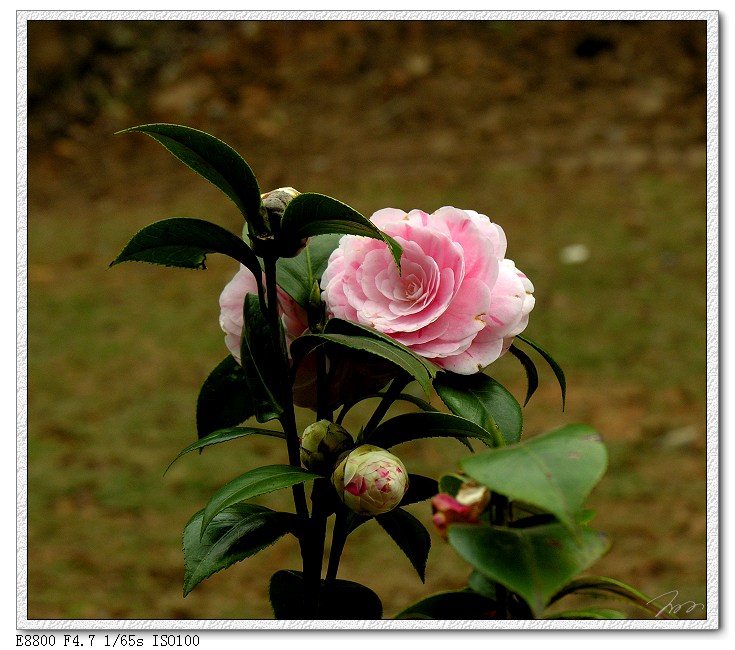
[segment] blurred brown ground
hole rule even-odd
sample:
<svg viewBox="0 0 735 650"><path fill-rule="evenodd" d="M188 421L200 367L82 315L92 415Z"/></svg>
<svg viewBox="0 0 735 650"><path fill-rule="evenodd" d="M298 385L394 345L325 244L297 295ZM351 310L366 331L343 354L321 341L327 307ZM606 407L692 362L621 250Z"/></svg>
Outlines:
<svg viewBox="0 0 735 650"><path fill-rule="evenodd" d="M704 219L706 108L706 24L699 21L422 22L30 21L28 25L29 315L29 437L32 442L29 463L29 618L225 618L268 616L262 563L290 561L275 546L256 567L259 584L249 584L247 562L210 580L184 601L180 598L181 560L173 516L142 556L120 563L100 556L95 530L119 539L148 534L135 509L105 505L103 443L83 467L98 474L86 491L44 496L44 472L70 473L86 452L76 438L58 434L66 412L74 412L90 431L115 415L105 410L103 392L128 389L133 400L156 387L136 384L136 358L113 361L118 372L95 378L95 358L77 362L67 339L45 357L42 345L64 296L53 292L62 282L98 283L111 308L125 301L120 283L142 282L141 298L173 277L126 269L98 275L130 235L152 220L175 214L210 217L238 232L237 216L219 195L142 135L111 136L116 130L151 122L177 122L212 132L244 154L265 190L285 185L336 196L367 214L383 206L432 210L448 203L489 213L509 232L511 257L535 271L540 323L554 324L579 307L553 288L561 276L543 248L544 240L597 243L608 237L594 203L600 194L608 206L623 205L642 179L658 178L693 189L695 226L682 246L695 256L696 304L687 303L702 332L693 344L702 356L689 375L674 375L662 386L651 384L646 370L659 363L664 377L668 367L649 343L612 342L609 357L584 357L585 336L570 342L564 362L573 381L566 416L592 422L613 444L610 468L629 472L633 480L604 492L595 506L620 550L604 561L600 570L657 593L680 586L702 600L705 580L704 423ZM538 432L561 419L557 391L551 379L526 414L527 427ZM414 576L399 578L392 568L384 578L387 615L427 592ZM637 242L667 225L667 214L642 214L624 209L615 227ZM225 352L203 352L190 378L185 363L165 376L168 388L181 382L194 400L198 384ZM345 557L346 577L365 580L380 592L374 569L399 550L384 547L376 531L376 560ZM97 331L83 312L66 327L69 339L104 337L116 315L109 314ZM189 440L172 431L173 443L143 467L156 475ZM459 587L463 573L437 560L435 588ZM569 335L560 325L552 332L529 329L529 335L550 346ZM579 213L590 207L586 232L566 230L580 223L563 211L572 202ZM213 301L231 269L217 266L206 300ZM679 250L656 251L658 267L677 269ZM447 461L442 451L424 451L421 463L434 468ZM63 405L47 385L51 372L66 387ZM203 487L192 503L177 504L192 514L209 494ZM76 543L68 538L71 520L87 531ZM123 313L145 322L144 302ZM249 610L231 602L243 588ZM588 319L614 317L600 306ZM665 351L674 354L678 334L673 333ZM66 227L74 241L53 240ZM506 197L510 224L497 197ZM164 478L158 488L163 494L172 487ZM125 490L135 490L136 468ZM563 276L572 285L585 274ZM114 575L105 574L106 562L114 562ZM674 475L681 481L673 488L665 484ZM215 314L210 339L218 339ZM148 579L134 578L144 565ZM397 571L411 572L405 560Z"/></svg>

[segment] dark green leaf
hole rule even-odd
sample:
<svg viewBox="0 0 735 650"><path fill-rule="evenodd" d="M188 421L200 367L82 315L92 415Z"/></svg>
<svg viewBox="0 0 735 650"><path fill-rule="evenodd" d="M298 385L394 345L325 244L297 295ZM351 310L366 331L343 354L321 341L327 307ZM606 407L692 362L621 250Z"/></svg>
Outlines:
<svg viewBox="0 0 735 650"><path fill-rule="evenodd" d="M295 361L299 361L314 349L326 343L334 344L348 348L365 352L380 357L405 371L417 380L428 396L431 385L430 375L423 364L419 362L413 354L405 352L395 346L380 340L372 338L339 334L309 334L298 337L291 345L291 353Z"/></svg>
<svg viewBox="0 0 735 650"><path fill-rule="evenodd" d="M257 420L262 423L278 418L284 412L279 400L279 376L281 353L275 349L269 325L261 310L261 303L256 295L246 294L244 302L244 323L241 340L241 361L246 382Z"/></svg>
<svg viewBox="0 0 735 650"><path fill-rule="evenodd" d="M259 286L261 274L257 257L245 242L227 230L213 223L199 219L185 218L170 218L150 224L137 233L126 245L110 266L129 261L137 261L175 267L195 269L206 269L205 262L207 253L219 253L227 255L245 265L255 276Z"/></svg>
<svg viewBox="0 0 735 650"><path fill-rule="evenodd" d="M247 221L261 231L260 220L261 193L256 179L251 169L244 159L230 146L218 139L204 132L188 127L172 124L164 124L158 123L138 126L123 130L119 133L138 132L145 133L165 147L173 155L193 170L215 185L233 201Z"/></svg>
<svg viewBox="0 0 735 650"><path fill-rule="evenodd" d="M509 391L494 379L483 374L465 375L444 372L438 374L434 382L434 387L442 400L453 413L477 424L489 432L499 431L507 444L513 444L520 440L522 429L522 414L521 407Z"/></svg>
<svg viewBox="0 0 735 650"><path fill-rule="evenodd" d="M228 507L242 501L271 492L315 479L320 478L319 475L300 468L289 465L271 465L257 468L249 471L230 482L215 492L205 507L202 520L201 530L202 536L216 515Z"/></svg>
<svg viewBox="0 0 735 650"><path fill-rule="evenodd" d="M469 620L483 620L497 618L497 608L495 602L481 595L465 589L466 590L451 591L434 594L411 605L400 612L394 617L397 619Z"/></svg>
<svg viewBox="0 0 735 650"><path fill-rule="evenodd" d="M440 491L454 497L458 492L462 485L466 482L466 478L456 475L444 475L440 477L439 485Z"/></svg>
<svg viewBox="0 0 735 650"><path fill-rule="evenodd" d="M321 588L317 618L337 620L378 620L382 618L382 604L378 596L367 587L355 582L336 579L329 588L325 586L325 581L321 580ZM313 597L305 592L302 572L290 570L280 570L272 576L269 588L269 596L276 620L299 620L305 618L305 613L308 609L305 604L305 599Z"/></svg>
<svg viewBox="0 0 735 650"><path fill-rule="evenodd" d="M518 334L516 338L517 338L523 341L537 351L548 363L555 375L561 389L562 397L562 404L563 410L565 405L566 389L566 382L565 375L561 367L550 354L538 344L524 336Z"/></svg>
<svg viewBox="0 0 735 650"><path fill-rule="evenodd" d="M514 345L510 345L509 352L519 360L523 367L526 373L528 386L524 403L524 407L526 405L538 387L539 383L538 374L536 367L532 360L521 350Z"/></svg>
<svg viewBox="0 0 735 650"><path fill-rule="evenodd" d="M277 264L277 282L280 287L303 308L308 308L311 289L314 281L320 279L326 267L328 259L332 252L337 246L341 235L322 235L311 237L303 251L293 258L279 258Z"/></svg>
<svg viewBox="0 0 735 650"><path fill-rule="evenodd" d="M460 461L460 466L470 477L494 491L516 500L541 508L554 515L572 531L577 529L578 514L590 492L604 474L607 463L606 449L597 432L591 426L573 423L514 445L497 448Z"/></svg>
<svg viewBox="0 0 735 650"><path fill-rule="evenodd" d="M420 475L409 473L409 483L408 488L401 502L403 506L424 501L431 498L439 492L438 482L434 479Z"/></svg>
<svg viewBox="0 0 735 650"><path fill-rule="evenodd" d="M563 525L553 524L520 529L483 525L451 524L448 529L448 540L457 553L477 570L492 580L498 582L524 599L537 618L556 593L576 575L589 567L607 551L609 544L604 535L585 526L575 538Z"/></svg>
<svg viewBox="0 0 735 650"><path fill-rule="evenodd" d="M473 571L468 579L468 586L475 592L491 600L495 600L497 597L497 584L479 571Z"/></svg>
<svg viewBox="0 0 735 650"><path fill-rule="evenodd" d="M656 605L656 599L649 598L633 587L625 583L611 578L599 576L582 576L570 582L554 595L550 602L555 602L568 595L573 594L621 599L632 604L643 610L660 618L674 618L666 608L662 609L666 602Z"/></svg>
<svg viewBox="0 0 735 650"><path fill-rule="evenodd" d="M182 456L195 450L200 450L208 446L218 444L251 435L262 435L285 439L285 435L283 432L251 427L232 427L218 430L185 447L173 460L166 471Z"/></svg>
<svg viewBox="0 0 735 650"><path fill-rule="evenodd" d="M588 609L572 610L563 612L543 618L554 620L558 619L567 620L571 619L576 620L619 620L627 618L625 614L616 610L604 608L586 608Z"/></svg>
<svg viewBox="0 0 735 650"><path fill-rule="evenodd" d="M365 442L380 447L387 449L395 445L414 440L435 437L451 437L463 440L470 438L478 439L489 446L493 446L496 442L487 431L473 422L452 414L425 412L419 412L398 415L382 423L373 431Z"/></svg>
<svg viewBox="0 0 735 650"><path fill-rule="evenodd" d="M233 426L243 422L255 414L255 409L248 391L248 385L242 367L232 356L227 356L210 374L205 381L200 391L197 402L197 431L200 439L215 431Z"/></svg>
<svg viewBox="0 0 735 650"><path fill-rule="evenodd" d="M220 512L211 522L203 537L201 534L203 511L196 513L186 525L183 535L183 546L186 568L184 580L184 597L199 583L219 571L258 552L268 546L287 533L294 532L297 520L295 515L282 512L277 512L261 506L249 504L236 504Z"/></svg>
<svg viewBox="0 0 735 650"><path fill-rule="evenodd" d="M294 198L286 207L281 223L281 230L285 235L301 238L324 234L348 234L364 236L384 241L388 246L397 266L400 268L401 246L393 239L376 227L371 221L349 206L331 197L314 193L304 193Z"/></svg>
<svg viewBox="0 0 735 650"><path fill-rule="evenodd" d="M416 570L422 582L424 582L426 565L431 544L430 535L421 522L412 515L401 508L397 508L376 517L377 521L401 549Z"/></svg>

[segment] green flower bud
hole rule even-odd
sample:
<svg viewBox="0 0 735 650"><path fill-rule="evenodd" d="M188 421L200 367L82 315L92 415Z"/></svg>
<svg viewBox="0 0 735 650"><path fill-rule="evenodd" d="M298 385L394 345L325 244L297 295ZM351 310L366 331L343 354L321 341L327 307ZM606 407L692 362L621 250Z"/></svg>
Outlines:
<svg viewBox="0 0 735 650"><path fill-rule="evenodd" d="M349 432L340 425L325 420L321 420L305 428L301 440L301 460L306 468L316 472L327 473L331 472L339 456L353 447L354 443L353 439Z"/></svg>
<svg viewBox="0 0 735 650"><path fill-rule="evenodd" d="M332 481L340 499L352 510L360 515L373 516L385 513L398 506L408 487L408 474L401 460L386 450L370 445L362 445L345 455L338 464L332 477Z"/></svg>

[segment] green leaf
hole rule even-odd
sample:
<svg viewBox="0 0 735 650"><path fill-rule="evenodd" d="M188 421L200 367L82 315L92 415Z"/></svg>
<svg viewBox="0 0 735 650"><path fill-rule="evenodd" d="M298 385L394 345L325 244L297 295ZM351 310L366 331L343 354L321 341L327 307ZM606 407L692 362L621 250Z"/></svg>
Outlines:
<svg viewBox="0 0 735 650"><path fill-rule="evenodd" d="M429 375L433 379L436 377L440 370L439 366L427 359L415 353L409 348L393 338L372 328L347 320L336 318L330 318L325 327L324 332L328 334L340 334L352 336L361 336L370 338L381 341L396 348L402 352L413 357L419 363L423 365Z"/></svg>
<svg viewBox="0 0 735 650"><path fill-rule="evenodd" d="M606 449L598 433L588 425L572 424L546 433L514 445L497 448L460 461L460 466L471 478L487 486L490 490L543 509L557 517L571 532L578 529L577 516L590 492L604 474L607 463Z"/></svg>
<svg viewBox="0 0 735 650"><path fill-rule="evenodd" d="M325 581L321 580L321 588L317 618L337 620L378 620L382 618L382 604L377 594L364 585L351 581L335 579L331 587L326 587ZM282 570L275 573L271 578L269 589L269 596L276 620L297 620L304 619L305 606L304 600L312 596L305 593L302 572L290 570Z"/></svg>
<svg viewBox="0 0 735 650"><path fill-rule="evenodd" d="M230 146L211 135L193 128L172 124L157 123L138 126L123 130L118 133L140 132L144 133L163 145L170 153L221 190L233 201L247 221L254 225L259 231L263 228L260 215L261 193L255 176L246 161Z"/></svg>
<svg viewBox="0 0 735 650"><path fill-rule="evenodd" d="M401 501L401 505L407 505L424 501L433 497L439 492L438 482L434 479L420 475L409 473L409 483L408 488Z"/></svg>
<svg viewBox="0 0 735 650"><path fill-rule="evenodd" d="M321 345L329 343L364 352L380 357L405 371L417 380L427 395L429 395L431 384L430 376L423 364L416 360L413 354L404 352L395 346L377 339L359 336L350 336L342 334L308 334L298 337L291 345L291 354L295 361L299 362L310 352Z"/></svg>
<svg viewBox="0 0 735 650"><path fill-rule="evenodd" d="M496 442L490 433L476 424L466 419L452 414L425 412L418 412L398 415L380 424L367 438L364 442L387 449L398 444L413 440L436 437L453 437L461 441L471 437L477 439L489 446L493 446Z"/></svg>
<svg viewBox="0 0 735 650"><path fill-rule="evenodd" d="M308 309L311 289L314 281L320 279L326 267L329 257L338 244L341 235L330 234L311 237L303 251L293 258L279 258L277 262L277 284L304 309Z"/></svg>
<svg viewBox="0 0 735 650"><path fill-rule="evenodd" d="M493 619L497 617L497 607L495 602L470 590L462 590L442 592L427 597L407 607L396 615L394 619L470 620L482 620Z"/></svg>
<svg viewBox="0 0 735 650"><path fill-rule="evenodd" d="M586 608L588 609L570 610L553 615L544 617L545 619L556 620L560 619L565 620L573 619L574 620L619 620L627 618L625 614L617 610L604 608Z"/></svg>
<svg viewBox="0 0 735 650"><path fill-rule="evenodd" d="M551 368L555 375L561 389L562 397L562 408L564 409L565 405L566 389L566 382L565 375L561 367L554 359L549 352L544 349L538 344L524 336L518 334L516 338L517 338L523 341L534 349L544 358Z"/></svg>
<svg viewBox="0 0 735 650"><path fill-rule="evenodd" d="M210 222L199 219L187 218L170 218L153 223L140 230L126 245L118 256L110 263L110 267L126 261L136 261L174 267L196 269L205 269L206 254L219 253L224 254L238 261L254 273L259 287L261 283L261 274L258 258L244 241L224 228Z"/></svg>
<svg viewBox="0 0 735 650"><path fill-rule="evenodd" d="M248 499L308 481L319 478L319 475L300 468L289 465L272 465L261 467L248 471L230 482L215 492L205 507L201 524L201 535L205 533L207 528L216 515L225 509L234 504Z"/></svg>
<svg viewBox="0 0 735 650"><path fill-rule="evenodd" d="M399 269L402 249L397 242L379 229L368 219L351 207L329 196L313 193L303 193L296 197L286 206L281 223L281 231L289 237L301 238L324 234L347 234L364 236L384 241L388 246Z"/></svg>
<svg viewBox="0 0 735 650"><path fill-rule="evenodd" d="M434 387L442 400L452 412L477 424L489 432L499 431L507 444L513 444L520 440L522 429L522 413L520 405L509 391L494 379L484 374L464 375L444 372L438 374L434 382Z"/></svg>
<svg viewBox="0 0 735 650"><path fill-rule="evenodd" d="M255 554L276 541L286 533L294 532L297 522L296 516L290 513L276 512L262 506L250 504L237 504L225 509L215 517L207 528L204 536L200 536L203 511L197 512L186 525L183 535L183 547L185 559L184 596L188 595L196 585L213 574Z"/></svg>
<svg viewBox="0 0 735 650"><path fill-rule="evenodd" d="M559 523L520 529L483 525L451 524L448 529L448 540L457 553L477 570L492 580L501 584L524 599L537 618L556 593L576 575L593 564L607 551L609 544L604 535L587 527L582 528L578 537L572 536L566 528Z"/></svg>
<svg viewBox="0 0 735 650"><path fill-rule="evenodd" d="M198 435L200 439L215 431L240 424L255 414L255 409L249 397L248 386L243 369L239 363L231 355L226 358L210 373L199 392L196 415Z"/></svg>
<svg viewBox="0 0 735 650"><path fill-rule="evenodd" d="M450 474L448 475L444 475L440 477L439 484L440 491L454 497L458 492L461 487L467 480L465 477L454 474Z"/></svg>
<svg viewBox="0 0 735 650"><path fill-rule="evenodd" d="M509 349L510 353L517 358L522 365L526 373L528 386L524 404L525 406L537 389L539 384L538 373L535 364L527 354L512 344Z"/></svg>
<svg viewBox="0 0 735 650"><path fill-rule="evenodd" d="M254 410L256 419L262 423L278 418L284 412L278 398L280 378L278 374L281 364L277 362L282 358L280 352L275 349L270 327L262 312L259 298L252 294L246 294L244 302L244 323L241 340L241 364Z"/></svg>
<svg viewBox="0 0 735 650"><path fill-rule="evenodd" d="M166 471L180 458L191 451L200 450L208 446L218 444L251 435L262 435L285 439L285 433L278 431L249 427L231 427L218 430L185 447L171 462Z"/></svg>
<svg viewBox="0 0 735 650"><path fill-rule="evenodd" d="M425 582L425 570L431 543L430 535L422 523L412 515L401 508L396 508L375 518L381 526L396 543L406 556L416 570L422 582Z"/></svg>
<svg viewBox="0 0 735 650"><path fill-rule="evenodd" d="M633 587L623 582L611 578L599 576L582 576L572 581L566 585L551 598L551 603L555 602L568 595L574 594L621 599L636 606L641 609L660 618L676 618L655 604L655 599L651 599Z"/></svg>

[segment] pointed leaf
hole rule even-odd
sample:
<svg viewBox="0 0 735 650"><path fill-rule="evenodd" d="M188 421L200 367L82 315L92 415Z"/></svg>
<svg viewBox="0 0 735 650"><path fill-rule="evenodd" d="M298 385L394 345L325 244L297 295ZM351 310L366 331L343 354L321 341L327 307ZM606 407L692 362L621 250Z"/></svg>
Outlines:
<svg viewBox="0 0 735 650"><path fill-rule="evenodd" d="M394 619L472 620L483 620L497 618L497 607L494 601L470 590L460 590L443 592L431 595L407 607L396 615Z"/></svg>
<svg viewBox="0 0 735 650"><path fill-rule="evenodd" d="M144 133L163 145L170 153L221 190L233 201L247 221L253 224L257 230L262 231L261 218L259 214L261 202L261 194L256 178L246 161L231 147L217 138L204 132L181 125L157 123L138 126L123 130L118 133L140 132Z"/></svg>
<svg viewBox="0 0 735 650"><path fill-rule="evenodd" d="M271 465L257 468L249 471L230 482L215 492L205 507L201 524L201 534L205 533L207 528L216 515L228 507L242 501L284 488L319 478L319 475L300 468L289 465Z"/></svg>
<svg viewBox="0 0 735 650"><path fill-rule="evenodd" d="M555 516L572 531L578 529L577 516L590 492L604 474L607 463L606 449L598 433L588 425L572 424L546 433L514 445L493 449L473 457L462 459L460 466L471 478L508 497L543 509Z"/></svg>
<svg viewBox="0 0 735 650"><path fill-rule="evenodd" d="M438 374L434 382L434 387L442 400L452 412L477 424L489 432L499 430L506 444L513 444L520 440L522 429L522 414L521 407L509 391L494 379L484 374L464 375L444 372Z"/></svg>
<svg viewBox="0 0 735 650"><path fill-rule="evenodd" d="M401 502L402 506L421 502L430 499L439 492L439 487L438 482L434 479L420 475L409 473L409 483L408 488Z"/></svg>
<svg viewBox="0 0 735 650"><path fill-rule="evenodd" d="M489 446L495 446L496 440L486 430L474 423L456 415L436 412L417 412L415 413L401 414L383 422L368 436L365 442L380 447L387 449L395 445L414 440L435 437L451 437L463 440L474 437Z"/></svg>
<svg viewBox="0 0 735 650"><path fill-rule="evenodd" d="M295 361L300 361L312 350L326 343L330 343L356 350L363 351L382 358L407 372L418 381L425 393L429 396L431 385L430 375L423 364L418 361L413 354L407 353L392 345L377 339L359 336L351 336L340 334L307 334L297 338L291 345L291 354Z"/></svg>
<svg viewBox="0 0 735 650"><path fill-rule="evenodd" d="M197 402L197 431L200 439L215 431L240 424L255 414L255 409L249 396L247 383L244 372L240 364L230 355L221 362L206 379L200 391Z"/></svg>
<svg viewBox="0 0 735 650"><path fill-rule="evenodd" d="M262 435L285 439L285 433L278 431L249 427L232 427L218 430L185 447L171 462L166 471L180 458L186 454L196 450L201 450L206 447L251 435Z"/></svg>
<svg viewBox="0 0 735 650"><path fill-rule="evenodd" d="M384 241L388 246L399 269L402 248L396 241L376 227L371 221L349 206L329 196L313 193L304 193L294 198L286 207L281 223L281 229L284 234L300 238L323 234L349 234L369 237Z"/></svg>
<svg viewBox="0 0 735 650"><path fill-rule="evenodd" d="M329 257L338 244L341 235L331 234L311 237L303 251L293 258L279 258L277 262L277 285L282 289L302 307L308 308L311 289L314 281L320 279L326 267Z"/></svg>
<svg viewBox="0 0 735 650"><path fill-rule="evenodd" d="M224 228L205 220L189 218L170 218L153 223L140 230L126 245L118 256L109 265L113 266L128 261L138 261L167 266L195 269L205 269L206 254L219 253L224 254L238 261L254 273L259 286L261 274L258 258L244 241Z"/></svg>
<svg viewBox="0 0 735 650"><path fill-rule="evenodd" d="M278 373L280 366L278 362L281 357L280 352L275 349L268 322L262 312L259 298L252 294L246 294L244 302L244 322L241 340L241 361L244 375L257 421L263 423L277 418L284 412L279 400L279 378Z"/></svg>
<svg viewBox="0 0 735 650"><path fill-rule="evenodd" d="M451 524L448 529L448 540L457 553L477 570L523 598L532 610L535 616L539 616L555 594L576 575L589 567L607 552L609 544L604 535L587 527L582 528L578 537L572 536L566 528L558 523L521 529L483 525Z"/></svg>
<svg viewBox="0 0 735 650"><path fill-rule="evenodd" d="M213 574L255 554L276 541L286 533L294 532L297 522L296 516L290 513L276 512L262 506L250 504L236 504L220 512L212 521L203 536L200 536L203 511L197 512L186 525L183 535L183 547L185 559L184 596L188 595L196 585Z"/></svg>
<svg viewBox="0 0 735 650"><path fill-rule="evenodd" d="M382 618L382 604L378 596L370 588L355 582L336 579L329 588L322 579L317 617L321 619L344 620L378 620ZM304 599L312 596L305 594L302 572L290 570L282 570L275 573L271 578L269 589L269 596L276 620L299 620L304 619L305 606Z"/></svg>
<svg viewBox="0 0 735 650"><path fill-rule="evenodd" d="M422 523L412 515L401 508L395 509L376 517L377 521L401 549L416 570L422 582L425 582L425 570L431 543L430 535Z"/></svg>
<svg viewBox="0 0 735 650"><path fill-rule="evenodd" d="M545 619L555 620L559 619L564 620L572 619L577 620L620 620L628 618L623 612L616 610L605 608L587 608L589 609L572 610L545 617Z"/></svg>
<svg viewBox="0 0 735 650"><path fill-rule="evenodd" d="M522 365L526 373L527 379L527 391L524 403L525 406L537 389L539 384L538 373L535 364L527 354L512 344L509 349L510 353L517 358Z"/></svg>
<svg viewBox="0 0 735 650"><path fill-rule="evenodd" d="M548 363L555 375L561 389L562 397L562 407L564 410L566 393L566 382L565 375L561 367L550 354L538 344L524 336L518 334L516 338L517 338L523 341L537 351Z"/></svg>

